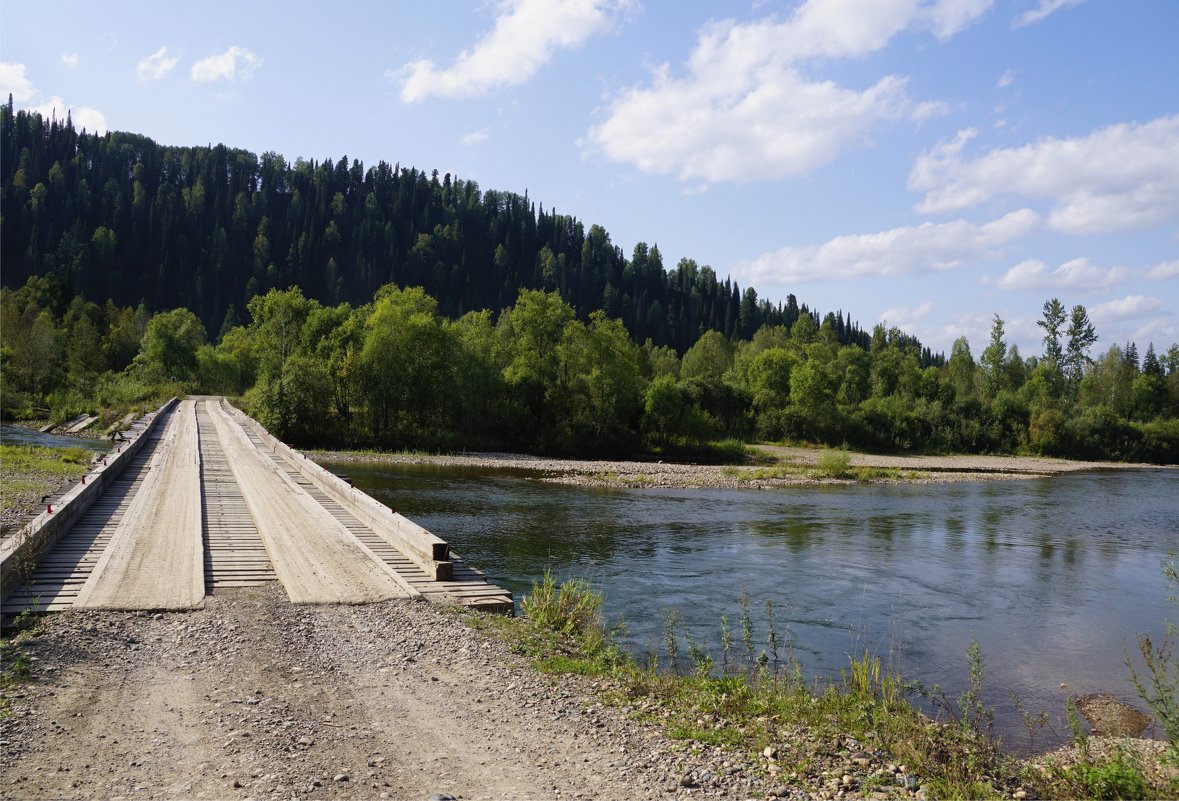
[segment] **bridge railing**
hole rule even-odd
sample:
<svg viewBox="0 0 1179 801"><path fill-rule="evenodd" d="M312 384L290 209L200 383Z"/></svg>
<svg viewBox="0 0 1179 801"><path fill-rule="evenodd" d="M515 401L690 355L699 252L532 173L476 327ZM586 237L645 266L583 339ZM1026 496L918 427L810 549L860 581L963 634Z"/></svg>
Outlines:
<svg viewBox="0 0 1179 801"><path fill-rule="evenodd" d="M150 412L131 426L143 425L138 434L132 439L116 446L93 465L80 482L65 493L53 504L28 523L16 534L0 545L0 586L5 597L20 584L30 579L38 559L55 545L60 537L88 510L105 490L123 471L126 466L145 445L149 434L179 400L173 397L154 412Z"/></svg>

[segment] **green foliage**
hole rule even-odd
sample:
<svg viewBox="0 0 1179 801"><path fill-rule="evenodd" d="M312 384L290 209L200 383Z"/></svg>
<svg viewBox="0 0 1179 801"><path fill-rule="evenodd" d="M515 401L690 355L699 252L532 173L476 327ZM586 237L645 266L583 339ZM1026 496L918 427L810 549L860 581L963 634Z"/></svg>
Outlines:
<svg viewBox="0 0 1179 801"><path fill-rule="evenodd" d="M186 308L178 308L171 311L159 313L152 317L146 328L140 352L136 358L136 363L148 380L187 383L196 381L199 365L197 355L199 348L207 342L207 334L199 319Z"/></svg>
<svg viewBox="0 0 1179 801"><path fill-rule="evenodd" d="M814 474L818 477L843 479L852 477L852 473L849 452L841 450L822 452L816 461Z"/></svg>
<svg viewBox="0 0 1179 801"><path fill-rule="evenodd" d="M600 615L603 597L595 593L588 582L578 579L570 580L557 584L551 572L546 570L541 583L534 582L530 593L521 600L521 610L533 625L554 631L567 636L581 637L592 632L601 625Z"/></svg>
<svg viewBox="0 0 1179 801"><path fill-rule="evenodd" d="M1141 769L1131 755L1122 751L1116 758L1095 764L1083 763L1066 770L1063 775L1064 780L1075 784L1078 790L1078 797L1097 799L1139 799L1147 797L1148 786Z"/></svg>
<svg viewBox="0 0 1179 801"><path fill-rule="evenodd" d="M603 228L535 209L525 198L410 169L286 160L222 148L162 148L136 135L79 136L68 126L46 129L39 115L0 110L5 142L2 250L6 281L26 279L23 288L0 288L0 412L8 419L58 418L99 409L108 420L117 410L192 391L250 396L253 410L278 435L296 444L395 448L520 450L590 456L654 453L667 458L740 462L738 443L753 437L893 452L1031 452L1058 456L1174 463L1179 460L1179 345L1159 355L1151 344L1140 367L1134 342L1090 358L1097 336L1083 306L1043 305L1044 358L1022 358L998 316L977 365L965 338L955 342L948 362L896 328L878 325L869 336L841 314L822 314L789 297L777 308L686 258L668 272L657 248L638 243L628 261ZM87 193L100 182L103 203L56 203L54 194Z"/></svg>
<svg viewBox="0 0 1179 801"><path fill-rule="evenodd" d="M1174 788L1152 787L1145 776L1137 756L1128 747L1119 747L1114 753L1095 759L1086 751L1080 751L1076 763L1064 766L1049 762L1045 769L1028 773L1029 783L1035 790L1037 797L1053 799L1137 799L1159 797L1174 797Z"/></svg>
<svg viewBox="0 0 1179 801"><path fill-rule="evenodd" d="M1149 636L1140 634L1138 638L1138 650L1142 660L1143 672L1137 669L1127 648L1124 658L1132 681L1140 698L1148 705L1162 729L1170 745L1170 755L1174 764L1179 768L1179 658L1174 651L1176 628L1172 621L1166 621L1162 639L1156 643ZM1179 604L1179 571L1173 553L1164 561L1163 568L1171 593L1168 598L1172 604Z"/></svg>

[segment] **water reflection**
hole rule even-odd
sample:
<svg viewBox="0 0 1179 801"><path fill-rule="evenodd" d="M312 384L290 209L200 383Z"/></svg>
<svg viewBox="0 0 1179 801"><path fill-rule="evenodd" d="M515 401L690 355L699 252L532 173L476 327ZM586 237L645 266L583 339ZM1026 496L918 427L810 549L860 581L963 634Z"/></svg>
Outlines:
<svg viewBox="0 0 1179 801"><path fill-rule="evenodd" d="M1151 628L1157 633L1169 612L1160 559L1179 542L1179 497L1173 472L1145 471L1079 474L1046 480L962 484L792 488L776 491L596 490L528 481L508 471L340 466L363 488L451 541L457 552L520 595L545 571L588 578L604 591L608 616L627 620L628 644L639 654L661 647L664 609L679 609L684 635L711 648L719 660L721 614L740 620L740 595L748 594L757 627L757 651L769 647L763 603L773 600L780 636L811 675L837 675L850 656L870 650L929 685L940 684L952 697L965 685L965 650L973 637L981 644L987 671L987 700L999 710L998 726L1014 740L1022 729L1009 701L1009 690L1018 692L1028 709L1062 713L1061 681L1077 693L1108 692L1135 701L1122 660L1123 644Z"/></svg>

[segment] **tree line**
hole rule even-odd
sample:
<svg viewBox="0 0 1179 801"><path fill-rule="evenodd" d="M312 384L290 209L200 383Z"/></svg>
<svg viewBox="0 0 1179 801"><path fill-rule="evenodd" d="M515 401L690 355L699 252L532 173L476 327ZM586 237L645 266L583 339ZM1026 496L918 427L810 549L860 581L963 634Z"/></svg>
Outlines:
<svg viewBox="0 0 1179 801"><path fill-rule="evenodd" d="M436 300L440 314L454 320L471 310L506 308L523 288L557 293L587 323L594 310L621 322L633 341L673 347L681 355L707 331L716 331L728 339L749 339L763 325L793 326L803 315L833 324L840 344L869 345L870 335L841 311L822 314L791 297L776 305L686 257L669 269L657 245L636 243L628 259L605 229L535 203L525 194L480 189L477 182L382 162L369 168L349 158L287 161L275 152L256 154L223 146L169 147L132 133L89 134L75 129L71 121L13 109L11 98L0 110L0 248L6 286L17 287L31 276L56 276L67 291L93 301L160 310L189 307L209 332L238 321L247 303L273 289L300 288L305 296L327 305L368 303L384 284L421 287ZM924 367L944 361L913 339Z"/></svg>
<svg viewBox="0 0 1179 801"><path fill-rule="evenodd" d="M1159 355L1150 343L1141 359L1133 342L1093 355L1098 336L1083 306L1066 307L1055 297L1043 306L1044 353L1026 358L1007 342L1004 322L996 315L988 343L976 361L966 338L957 339L944 365L923 365L919 346L895 328L875 326L866 346L842 343L833 322L802 314L792 325L762 324L747 341L709 330L681 355L670 345L636 344L623 323L599 308L583 319L559 292L525 288L497 315L484 308L450 319L426 289L385 284L365 304L323 304L295 288L269 290L248 300L244 322L227 322L212 339L195 313L184 307L152 314L143 306L99 305L69 292L55 276L33 276L19 289L0 288L0 362L4 418L51 415L59 419L86 409L117 407L178 393L205 392L239 396L272 432L295 445L435 449L506 449L588 456L654 453L673 455L706 453L711 443L727 439L818 443L892 452L1024 453L1104 459L1179 463L1179 344Z"/></svg>

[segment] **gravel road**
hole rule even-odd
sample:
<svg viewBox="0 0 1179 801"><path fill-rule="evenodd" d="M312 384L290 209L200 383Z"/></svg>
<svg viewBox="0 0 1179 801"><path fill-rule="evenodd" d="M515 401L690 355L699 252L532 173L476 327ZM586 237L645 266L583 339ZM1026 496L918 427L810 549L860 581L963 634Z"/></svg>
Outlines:
<svg viewBox="0 0 1179 801"><path fill-rule="evenodd" d="M643 799L684 797L765 798L767 791L741 757L667 740L653 727L628 717L625 710L595 704L592 681L539 675L497 643L486 641L452 615L419 601L393 600L362 606L295 606L275 584L212 596L204 609L180 613L69 611L43 619L42 632L20 646L29 654L39 680L16 691L12 714L0 723L3 798L426 799L442 794L458 799Z"/></svg>

